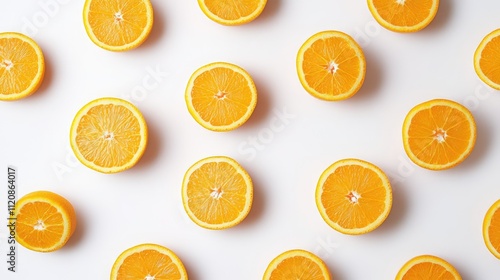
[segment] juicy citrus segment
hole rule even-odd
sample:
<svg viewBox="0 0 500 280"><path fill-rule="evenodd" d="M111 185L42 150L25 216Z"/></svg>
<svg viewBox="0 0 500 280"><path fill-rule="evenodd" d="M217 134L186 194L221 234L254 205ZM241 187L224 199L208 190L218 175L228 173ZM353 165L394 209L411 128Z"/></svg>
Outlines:
<svg viewBox="0 0 500 280"><path fill-rule="evenodd" d="M389 214L392 204L392 190L387 176L376 166L368 162L357 159L345 159L336 162L327 168L321 175L316 188L316 201L317 207L322 217L328 225L340 232L346 234L363 234L372 231L382 224Z"/></svg>
<svg viewBox="0 0 500 280"><path fill-rule="evenodd" d="M153 22L153 9L150 0L116 0L112 1L102 0L86 0L83 13L84 23L87 34L94 43L100 47L112 51L126 51L137 47L143 43L147 38L152 28Z"/></svg>
<svg viewBox="0 0 500 280"><path fill-rule="evenodd" d="M311 280L327 280L331 279L330 273L325 263L317 256L307 251L298 249L294 249L285 252L279 255L271 261L266 270L263 277L263 280L288 280L292 279Z"/></svg>
<svg viewBox="0 0 500 280"><path fill-rule="evenodd" d="M460 280L462 279L457 270L450 264L446 261L438 257L430 255L422 255L413 258L406 263L405 263L396 276L396 280L421 280L425 279L442 280Z"/></svg>
<svg viewBox="0 0 500 280"><path fill-rule="evenodd" d="M116 173L130 168L135 165L143 154L147 143L147 127L144 118L138 109L130 103L124 100L116 98L102 98L93 101L87 104L78 112L73 121L71 128L70 136L71 146L77 158L86 166L100 172L107 173Z"/></svg>
<svg viewBox="0 0 500 280"><path fill-rule="evenodd" d="M40 48L34 40L22 34L10 32L0 33L0 100L8 101L22 99L32 94L38 89L42 82L45 70L44 56Z"/></svg>
<svg viewBox="0 0 500 280"><path fill-rule="evenodd" d="M110 280L117 280L142 279L168 279L187 280L188 278L184 265L174 252L167 248L156 244L141 244L128 249L121 253L113 265Z"/></svg>
<svg viewBox="0 0 500 280"><path fill-rule="evenodd" d="M325 100L334 101L347 99L355 94L361 87L365 78L366 68L365 58L361 47L357 44L353 38L346 34L338 31L323 31L312 36L303 44L299 50L297 57L297 70L299 79L305 90L315 97Z"/></svg>
<svg viewBox="0 0 500 280"><path fill-rule="evenodd" d="M205 15L212 20L220 24L227 25L238 25L247 23L252 21L260 15L264 9L267 2L267 0L198 0L198 4Z"/></svg>
<svg viewBox="0 0 500 280"><path fill-rule="evenodd" d="M498 200L490 207L485 216L483 223L483 238L486 245L488 249L496 258L500 259L500 210L499 212L500 206L500 200Z"/></svg>
<svg viewBox="0 0 500 280"><path fill-rule="evenodd" d="M186 90L185 97L188 110L193 117L199 124L208 129L214 131L226 131L235 129L239 127L249 119L255 108L257 100L257 93L255 85L249 74L243 69L235 65L223 62L218 62L203 66L193 73L188 83Z"/></svg>
<svg viewBox="0 0 500 280"><path fill-rule="evenodd" d="M481 80L491 87L499 91L500 89L500 29L497 29L485 36L477 48L474 55L474 67L477 74Z"/></svg>
<svg viewBox="0 0 500 280"><path fill-rule="evenodd" d="M60 195L46 191L36 191L22 197L16 204L16 240L23 246L31 250L42 252L49 252L57 250L64 246L76 228L76 217L74 209L70 203Z"/></svg>
<svg viewBox="0 0 500 280"><path fill-rule="evenodd" d="M183 205L189 217L199 226L210 229L225 229L239 224L247 215L251 208L253 196L253 187L251 179L248 173L234 160L230 158L222 156L204 158L191 166L186 173L183 181L182 190Z"/></svg>
<svg viewBox="0 0 500 280"><path fill-rule="evenodd" d="M435 99L418 105L411 109L404 121L403 130L403 139L405 151L413 162L422 167L433 170L439 170L451 168L464 160L471 153L475 143L476 137L476 126L472 115L468 109L461 105L453 101L442 99Z"/></svg>
<svg viewBox="0 0 500 280"><path fill-rule="evenodd" d="M368 6L371 13L378 23L389 30L399 32L415 32L424 28L432 22L437 12L439 5L439 0L368 0Z"/></svg>

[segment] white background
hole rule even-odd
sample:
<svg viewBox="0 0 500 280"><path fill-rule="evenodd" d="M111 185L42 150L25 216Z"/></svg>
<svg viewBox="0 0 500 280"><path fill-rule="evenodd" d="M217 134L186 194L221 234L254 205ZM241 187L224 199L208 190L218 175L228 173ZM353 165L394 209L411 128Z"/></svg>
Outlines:
<svg viewBox="0 0 500 280"><path fill-rule="evenodd" d="M32 36L43 49L47 66L43 85L34 95L21 101L0 103L0 166L4 173L9 163L18 167L18 195L41 189L54 191L66 197L75 207L78 220L76 231L67 245L57 252L42 254L18 247L18 274L8 273L4 261L0 266L0 279L108 279L112 263L123 250L141 243L157 243L172 249L184 262L191 280L240 279L260 279L268 263L281 252L294 248L310 250L325 260L334 278L338 280L393 279L401 266L415 255L432 254L444 258L456 267L464 279L498 279L500 263L485 247L482 237L482 221L487 210L500 196L500 117L500 93L487 88L475 74L472 61L475 48L486 34L499 27L500 1L442 0L435 20L422 32L411 34L394 33L379 26L368 11L366 1L314 0L270 0L259 18L245 26L229 27L212 22L202 13L196 1L153 0L155 23L149 39L138 49L123 53L113 53L96 47L86 35L82 21L83 1L60 0L20 1L0 0L0 31L24 32ZM151 135L144 157L132 170L108 176L91 170L76 162L69 148L69 128L76 111L89 101L104 96L124 97L136 104L145 116ZM380 166L391 178L394 195L393 209L385 223L375 231L361 236L347 236L334 231L322 220L315 206L314 191L319 176L333 161L354 156ZM226 155L234 158L246 168L254 181L255 194L253 208L243 224L224 231L204 230L190 221L183 209L180 192L183 175L190 165L200 159L212 155ZM408 160L402 145L401 128L406 113L416 104L435 98L448 98L468 106L477 121L478 135L475 149L466 161L451 170L434 172L417 167ZM190 75L198 67L214 61L227 61L244 67L253 77L258 89L258 105L246 125L232 132L217 133L206 130L197 124L188 113L184 99L184 90ZM333 103L315 99L302 89L295 68L296 53L303 42L314 33L330 29L340 30L352 35L362 45L367 61L366 80L361 90L349 100ZM144 90L143 81L156 71L161 72L154 87ZM1 226L0 253L7 254L6 226ZM6 216L5 181L0 191L1 217ZM276 121L283 111L292 116Z"/></svg>

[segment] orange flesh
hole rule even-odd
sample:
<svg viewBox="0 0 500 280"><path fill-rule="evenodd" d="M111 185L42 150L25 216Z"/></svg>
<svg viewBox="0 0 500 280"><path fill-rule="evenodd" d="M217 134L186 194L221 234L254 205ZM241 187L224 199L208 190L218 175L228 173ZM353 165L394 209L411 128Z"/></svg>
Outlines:
<svg viewBox="0 0 500 280"><path fill-rule="evenodd" d="M433 263L429 262L422 262L424 263L419 263L412 266L405 274L401 280L422 280L426 279L441 280L454 280L456 279L453 274L444 267L438 264Z"/></svg>
<svg viewBox="0 0 500 280"><path fill-rule="evenodd" d="M32 83L36 76L39 70L37 53L30 44L17 38L4 38L0 40L0 88L5 89L5 92L0 92L0 94L15 94L20 93L27 89Z"/></svg>
<svg viewBox="0 0 500 280"><path fill-rule="evenodd" d="M119 269L117 275L117 279L147 279L148 276L158 280L165 279L181 279L181 274L177 266L170 257L155 250L146 250L129 255L125 260L124 260Z"/></svg>
<svg viewBox="0 0 500 280"><path fill-rule="evenodd" d="M99 105L92 108L82 117L77 128L76 143L83 157L87 160L101 167L108 167L121 166L130 161L138 151L141 140L140 125L135 116L124 106L107 104L109 105Z"/></svg>
<svg viewBox="0 0 500 280"><path fill-rule="evenodd" d="M487 43L481 53L481 57L479 63L481 69L485 76L489 78L493 82L500 85L500 59L499 61L500 53L500 38L495 36L492 40Z"/></svg>
<svg viewBox="0 0 500 280"><path fill-rule="evenodd" d="M295 256L283 260L273 271L269 279L272 280L288 280L292 279L311 280L324 280L325 278L321 269L318 264L314 262L308 258L300 256Z"/></svg>
<svg viewBox="0 0 500 280"><path fill-rule="evenodd" d="M33 203L28 203L23 206L18 213L16 223L17 223L16 234L28 244L33 247L40 248L49 248L60 242L64 229L63 218L60 212L58 212L56 208L45 202L31 202Z"/></svg>
<svg viewBox="0 0 500 280"><path fill-rule="evenodd" d="M356 165L346 165L338 168L331 174L327 178L323 186L323 192L321 196L321 201L329 218L344 228L362 228L374 222L383 212L386 207L385 199L387 195L387 192L380 177L372 170Z"/></svg>
<svg viewBox="0 0 500 280"><path fill-rule="evenodd" d="M204 0L205 5L210 12L225 20L234 20L251 15L253 12L259 8L259 3L262 1L256 0Z"/></svg>
<svg viewBox="0 0 500 280"><path fill-rule="evenodd" d="M497 252L500 252L500 212L498 207L492 216L490 224L488 228L488 234L489 240L493 247Z"/></svg>
<svg viewBox="0 0 500 280"><path fill-rule="evenodd" d="M386 21L396 26L413 26L418 24L424 21L429 15L434 1L430 0L405 0L403 4L398 4L398 1L394 0L373 0L373 4L376 8L380 16Z"/></svg>

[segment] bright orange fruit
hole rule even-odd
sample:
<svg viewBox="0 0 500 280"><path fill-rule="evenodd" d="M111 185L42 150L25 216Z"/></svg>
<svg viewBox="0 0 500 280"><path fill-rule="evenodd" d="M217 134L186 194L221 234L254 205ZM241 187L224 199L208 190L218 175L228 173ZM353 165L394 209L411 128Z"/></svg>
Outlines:
<svg viewBox="0 0 500 280"><path fill-rule="evenodd" d="M279 255L271 261L266 270L263 277L263 280L290 280L294 279L307 280L330 280L331 278L330 273L325 263L317 256L305 250L297 249L293 249L285 252Z"/></svg>
<svg viewBox="0 0 500 280"><path fill-rule="evenodd" d="M500 90L500 29L498 29L493 31L483 38L476 50L474 56L474 67L477 74L481 80L491 87L497 90Z"/></svg>
<svg viewBox="0 0 500 280"><path fill-rule="evenodd" d="M259 16L265 7L267 0L198 0L198 4L205 15L215 22L225 25L239 25L249 23Z"/></svg>
<svg viewBox="0 0 500 280"><path fill-rule="evenodd" d="M462 279L460 275L456 269L450 264L446 261L438 257L430 255L422 255L413 258L406 263L405 263L396 276L396 280L460 280Z"/></svg>
<svg viewBox="0 0 500 280"><path fill-rule="evenodd" d="M498 200L490 207L486 214L484 218L483 225L483 238L486 245L488 249L496 258L500 259L500 200Z"/></svg>

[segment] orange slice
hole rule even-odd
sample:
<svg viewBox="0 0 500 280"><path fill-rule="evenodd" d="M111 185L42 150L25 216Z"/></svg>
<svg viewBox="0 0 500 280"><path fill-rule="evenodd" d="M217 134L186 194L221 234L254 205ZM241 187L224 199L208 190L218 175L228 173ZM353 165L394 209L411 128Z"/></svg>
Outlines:
<svg viewBox="0 0 500 280"><path fill-rule="evenodd" d="M439 0L368 0L368 6L371 13L378 23L388 30L399 32L415 32L424 28L430 24L434 18L438 10L439 4Z"/></svg>
<svg viewBox="0 0 500 280"><path fill-rule="evenodd" d="M460 280L462 279L457 270L450 264L446 261L438 257L430 255L422 255L413 258L406 263L405 263L396 276L396 280L421 280L425 279L440 280Z"/></svg>
<svg viewBox="0 0 500 280"><path fill-rule="evenodd" d="M390 211L392 204L392 189L388 179L381 169L371 163L357 159L344 159L334 163L325 170L320 177L316 190L316 205L322 217L329 226L342 233L354 235L367 233L374 230L384 222Z"/></svg>
<svg viewBox="0 0 500 280"><path fill-rule="evenodd" d="M186 104L191 115L199 124L207 129L214 131L226 131L235 129L241 126L249 119L255 108L257 100L257 91L254 82L248 73L243 69L235 65L223 62L216 62L204 66L195 71L190 78L185 93Z"/></svg>
<svg viewBox="0 0 500 280"><path fill-rule="evenodd" d="M227 25L239 25L249 23L259 16L265 7L267 0L198 0L198 4L205 15L212 20L220 24Z"/></svg>
<svg viewBox="0 0 500 280"><path fill-rule="evenodd" d="M111 1L95 0L86 0L84 5L83 16L84 25L87 33L91 40L98 46L104 49L112 51L125 51L133 49L139 46L146 40L150 33L153 25L153 9L150 0L115 0Z"/></svg>
<svg viewBox="0 0 500 280"><path fill-rule="evenodd" d="M188 278L184 265L174 252L162 246L155 244L141 244L128 249L121 253L113 265L110 278L112 280L128 280L135 279L140 280L166 279L187 280Z"/></svg>
<svg viewBox="0 0 500 280"><path fill-rule="evenodd" d="M17 242L26 248L34 251L43 252L49 252L57 250L64 246L74 232L76 227L76 217L74 209L70 202L63 197L55 193L47 191L35 191L24 196L17 201L15 209L16 225L16 238Z"/></svg>
<svg viewBox="0 0 500 280"><path fill-rule="evenodd" d="M182 188L182 196L184 208L186 212L193 222L202 227L209 229L225 229L239 224L247 215L251 208L253 197L253 185L249 174L235 160L228 157L219 156L205 158L197 162L188 169L184 177Z"/></svg>
<svg viewBox="0 0 500 280"><path fill-rule="evenodd" d="M420 104L411 109L404 121L403 128L403 142L406 153L413 162L422 167L432 170L440 170L452 168L467 158L472 151L476 140L476 127L474 119L470 111L463 106L453 101L442 99L435 99Z"/></svg>
<svg viewBox="0 0 500 280"><path fill-rule="evenodd" d="M499 212L500 206L500 200L498 200L490 207L485 216L483 223L483 238L487 248L496 258L500 259L500 210Z"/></svg>
<svg viewBox="0 0 500 280"><path fill-rule="evenodd" d="M351 36L339 31L323 31L312 36L300 47L296 60L296 65L299 79L305 90L313 96L328 101L334 101L343 100L352 97L361 87L364 81L366 70L366 61L362 49Z"/></svg>
<svg viewBox="0 0 500 280"><path fill-rule="evenodd" d="M116 98L101 98L90 102L78 111L72 123L70 133L70 142L75 155L81 163L90 168L103 173L114 173L123 171L132 167L137 163L143 154L147 144L148 135L146 123L140 111L132 104L127 101Z"/></svg>
<svg viewBox="0 0 500 280"><path fill-rule="evenodd" d="M474 65L475 71L481 80L488 85L496 90L500 90L500 29L498 29L493 31L483 38L476 50L474 56Z"/></svg>
<svg viewBox="0 0 500 280"><path fill-rule="evenodd" d="M0 33L0 100L8 101L22 99L32 94L38 89L42 82L45 70L44 56L40 48L35 41L23 34L10 32Z"/></svg>
<svg viewBox="0 0 500 280"><path fill-rule="evenodd" d="M263 277L263 280L289 280L293 279L310 280L330 280L331 278L330 273L325 263L317 256L307 251L298 249L294 249L285 252L279 255L271 261L266 270Z"/></svg>

